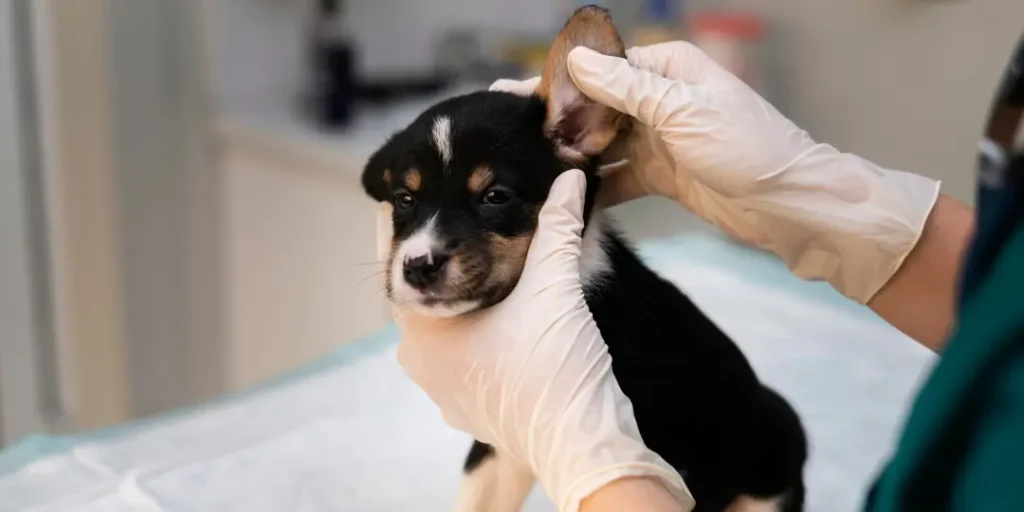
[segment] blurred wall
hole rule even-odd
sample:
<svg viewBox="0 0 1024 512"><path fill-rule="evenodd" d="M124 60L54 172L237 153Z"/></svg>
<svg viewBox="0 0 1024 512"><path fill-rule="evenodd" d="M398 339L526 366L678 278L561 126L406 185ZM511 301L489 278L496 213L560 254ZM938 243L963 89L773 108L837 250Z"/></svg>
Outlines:
<svg viewBox="0 0 1024 512"><path fill-rule="evenodd" d="M351 7L352 31L363 52L363 72L374 75L401 74L411 72L427 72L432 69L436 41L447 29L469 28L478 31L481 35L499 33L518 32L530 34L551 34L565 22L561 18L571 2L556 0L437 0L412 2L408 0L375 0L347 2Z"/></svg>
<svg viewBox="0 0 1024 512"><path fill-rule="evenodd" d="M213 158L205 66L201 56L201 26L196 1L134 0L106 0L109 28L106 37L111 85L111 126L120 234L121 276L124 289L124 327L129 346L132 413L146 415L206 399L222 390L221 304L219 298L219 178L212 168Z"/></svg>
<svg viewBox="0 0 1024 512"><path fill-rule="evenodd" d="M568 3L555 0L522 0L515 2L500 0L359 0L345 3L353 36L359 46L361 71L366 76L374 76L427 72L433 67L434 42L447 29L467 27L483 31L514 31L546 33L562 24L559 14ZM209 26L215 94L223 101L249 108L258 107L260 101L294 95L301 87L304 65L308 2L299 3L285 0L218 0L209 4Z"/></svg>
<svg viewBox="0 0 1024 512"><path fill-rule="evenodd" d="M55 294L54 311L61 370L60 385L63 407L77 427L93 427L129 418L131 387L126 375L129 345L124 336L124 295L120 249L121 238L111 127L111 85L106 40L108 15L106 0L83 0L72 2L40 0L33 2L39 52L41 120L46 157L47 191Z"/></svg>
<svg viewBox="0 0 1024 512"><path fill-rule="evenodd" d="M60 409L67 422L54 428L78 429L100 426L200 401L223 392L219 327L221 320L218 281L218 177L205 166L212 156L204 69L199 50L198 0L167 2L160 0L32 0L34 39L38 44L40 124L44 147L48 222L46 228L51 248Z"/></svg>
<svg viewBox="0 0 1024 512"><path fill-rule="evenodd" d="M254 0L219 0L207 4L205 8L211 67L211 78L214 95L220 100L228 98L237 103L257 105L269 96L292 95L298 89L302 66L300 47L303 17L300 5L307 4L287 1Z"/></svg>
<svg viewBox="0 0 1024 512"><path fill-rule="evenodd" d="M766 15L775 26L774 59L779 66L775 71L785 97L781 105L794 120L818 138L888 166L921 173L943 180L945 192L973 204L976 146L981 136L990 101L1015 44L1024 29L1024 2L1000 0L695 0L694 7L730 7L752 9Z"/></svg>
<svg viewBox="0 0 1024 512"><path fill-rule="evenodd" d="M24 49L25 38L19 36L19 23L24 21L16 10L19 6L9 0L0 0L0 446L44 427L46 412L38 346L45 333L45 324L41 323L39 293L43 287L38 277L46 270L39 265L33 230L37 225L33 216L38 215L39 192L33 175L38 169L32 165L32 139L31 126L27 126L22 112L26 94L19 55Z"/></svg>
<svg viewBox="0 0 1024 512"><path fill-rule="evenodd" d="M766 16L773 25L773 63L780 106L818 138L873 159L885 165L919 172L944 180L946 191L965 201L972 201L974 151L991 95L1024 19L1024 2L997 0L690 0L690 9L723 8L751 9ZM468 25L486 32L513 31L543 33L557 27L569 2L534 0L516 3L499 0L438 0L426 2L403 0L348 1L352 30L362 51L364 73L379 75L428 69L432 62L433 41L446 29ZM216 89L218 96L253 107L270 98L293 95L301 85L304 24L303 4L282 0L220 0L211 7Z"/></svg>

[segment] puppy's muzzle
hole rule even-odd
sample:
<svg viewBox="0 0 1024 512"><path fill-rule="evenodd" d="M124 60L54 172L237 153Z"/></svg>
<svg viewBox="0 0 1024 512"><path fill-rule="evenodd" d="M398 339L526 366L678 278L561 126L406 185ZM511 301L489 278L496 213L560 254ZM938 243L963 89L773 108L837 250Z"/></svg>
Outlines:
<svg viewBox="0 0 1024 512"><path fill-rule="evenodd" d="M416 256L405 260L403 263L403 279L413 288L422 292L435 283L443 276L448 263L450 259L450 255L443 252L435 252L433 251L427 254Z"/></svg>

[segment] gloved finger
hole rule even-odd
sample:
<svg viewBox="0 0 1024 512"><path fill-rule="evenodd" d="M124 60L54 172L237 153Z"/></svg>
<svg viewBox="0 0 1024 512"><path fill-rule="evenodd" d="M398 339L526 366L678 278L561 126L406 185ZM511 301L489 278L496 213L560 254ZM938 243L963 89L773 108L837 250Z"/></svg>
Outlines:
<svg viewBox="0 0 1024 512"><path fill-rule="evenodd" d="M582 171L575 169L564 172L556 178L551 188L547 199L539 212L537 227L529 248L524 269L549 265L571 265L575 267L557 269L561 271L578 271L578 258L580 253L583 209L586 184L586 178Z"/></svg>
<svg viewBox="0 0 1024 512"><path fill-rule="evenodd" d="M568 59L568 67L570 74L578 88L590 98L636 118L641 122L653 128L658 128L663 120L676 109L684 108L689 96L681 83L648 71L634 68L625 59L604 55L585 47L578 47L569 52ZM663 102L670 94L673 101L671 108L663 108Z"/></svg>
<svg viewBox="0 0 1024 512"><path fill-rule="evenodd" d="M631 164L626 164L606 174L602 178L602 182L596 198L598 205L605 207L611 207L649 194L641 183L636 172L632 168Z"/></svg>
<svg viewBox="0 0 1024 512"><path fill-rule="evenodd" d="M492 84L489 89L491 91L498 91L507 92L523 96L528 96L533 94L540 82L541 77L537 76L524 80L499 79Z"/></svg>
<svg viewBox="0 0 1024 512"><path fill-rule="evenodd" d="M400 334L400 345L412 340L414 345L424 345L431 346L448 341L442 333L454 328L460 317L437 317L422 314L409 305L391 304L390 308L391 314Z"/></svg>
<svg viewBox="0 0 1024 512"><path fill-rule="evenodd" d="M445 422L451 427L469 433L471 426L463 412L467 409L461 405L460 392L465 386L464 370L458 367L456 362L464 359L464 350L460 347L452 347L450 343L411 343L404 340L397 346L397 360L404 373L438 406Z"/></svg>
<svg viewBox="0 0 1024 512"><path fill-rule="evenodd" d="M693 85L718 85L722 84L721 80L727 79L731 74L702 50L689 42L681 41L673 41L646 46L630 48L626 51L627 59L631 66L657 74L670 79Z"/></svg>

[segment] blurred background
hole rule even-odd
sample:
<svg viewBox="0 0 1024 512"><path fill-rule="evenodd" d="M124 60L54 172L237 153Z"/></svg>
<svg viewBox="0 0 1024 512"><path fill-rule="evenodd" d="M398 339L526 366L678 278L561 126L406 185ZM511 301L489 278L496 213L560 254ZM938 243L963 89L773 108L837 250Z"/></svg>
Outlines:
<svg viewBox="0 0 1024 512"><path fill-rule="evenodd" d="M378 280L373 278L375 205L360 190L358 178L368 153L427 105L444 96L487 86L494 78L534 76L551 39L577 4L561 0L176 0L0 0L0 446L33 432L73 432L151 415L249 388L377 330L388 322ZM619 1L592 2L608 7L629 45L684 38L693 41L741 75L817 138L890 167L911 170L944 180L946 193L972 203L976 145L993 91L1022 26L1024 3L1004 0L747 0ZM629 236L640 239L706 228L673 206L652 198L620 207L619 215Z"/></svg>

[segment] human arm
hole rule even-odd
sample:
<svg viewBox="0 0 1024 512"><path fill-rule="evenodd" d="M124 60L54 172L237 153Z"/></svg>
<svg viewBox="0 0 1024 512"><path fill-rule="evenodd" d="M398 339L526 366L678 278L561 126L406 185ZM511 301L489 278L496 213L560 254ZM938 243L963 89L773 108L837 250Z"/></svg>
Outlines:
<svg viewBox="0 0 1024 512"><path fill-rule="evenodd" d="M940 195L925 225L920 239L894 275L867 304L872 310L889 323L934 352L942 352L953 321L961 265L973 231L974 213L969 207L945 195Z"/></svg>
<svg viewBox="0 0 1024 512"><path fill-rule="evenodd" d="M849 298L869 306L890 323L929 348L938 351L951 322L959 262L969 237L974 213L951 198L939 195L939 182L918 175L885 168L812 139L755 92L692 45L676 42L628 50L628 61L578 48L569 54L569 68L579 88L591 98L622 111L638 120L625 147L629 165L606 176L600 200L612 204L642 195L659 194L673 199L738 239L777 254L798 277L826 281Z"/></svg>
<svg viewBox="0 0 1024 512"><path fill-rule="evenodd" d="M933 352L941 352L949 336L955 314L956 297L962 262L973 232L974 210L947 195L940 194L922 229L921 236L893 275L867 302L867 306L888 323ZM604 204L613 205L649 194L639 183L631 172L616 174L601 191L600 199Z"/></svg>

